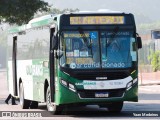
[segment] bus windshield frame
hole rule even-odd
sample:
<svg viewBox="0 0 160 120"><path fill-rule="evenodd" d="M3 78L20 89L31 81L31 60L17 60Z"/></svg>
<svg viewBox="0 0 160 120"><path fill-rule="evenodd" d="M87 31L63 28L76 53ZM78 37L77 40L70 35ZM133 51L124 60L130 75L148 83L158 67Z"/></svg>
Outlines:
<svg viewBox="0 0 160 120"><path fill-rule="evenodd" d="M109 30L88 30L84 29L86 30L67 30L61 31L60 38L60 50L63 51L63 55L60 59L60 66L63 68L67 68L76 70L77 69L119 69L132 68L133 66L133 62L137 62L137 55L136 40L134 36L134 31L132 30L119 30L115 31L115 29ZM124 52L121 58L125 56L127 56L124 61L106 63L107 60L104 55L104 51L103 47L105 44L105 40L107 44L106 48L109 48L111 47L113 43L119 43L120 40L122 40L124 44L115 47L124 48L119 50L120 51L124 51ZM76 50L73 50L73 46L72 42L74 38L74 42L78 40L79 38L79 43L81 40L81 45L76 45L80 48ZM70 43L70 50L66 50L68 49L66 45L67 44L68 44ZM106 36L107 34L107 37L103 37L105 32ZM104 50L107 52L110 50L108 49ZM118 61L118 58L114 59ZM118 55L115 54L116 58ZM67 42L67 40L70 41L70 42ZM110 55L114 55L113 53ZM128 46L129 44L129 47L125 47ZM128 42L127 43L127 44L124 43ZM99 52L98 53L98 54L95 53ZM108 53L106 54L109 55ZM126 62L129 61L131 62Z"/></svg>

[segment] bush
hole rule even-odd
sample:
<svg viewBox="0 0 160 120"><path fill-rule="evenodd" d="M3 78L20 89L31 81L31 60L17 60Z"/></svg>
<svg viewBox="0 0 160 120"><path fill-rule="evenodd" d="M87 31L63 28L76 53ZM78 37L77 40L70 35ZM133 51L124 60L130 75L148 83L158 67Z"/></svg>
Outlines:
<svg viewBox="0 0 160 120"><path fill-rule="evenodd" d="M158 71L159 69L160 71L160 50L155 51L151 50L150 51L150 55L148 57L149 60L151 60L151 64L154 72Z"/></svg>

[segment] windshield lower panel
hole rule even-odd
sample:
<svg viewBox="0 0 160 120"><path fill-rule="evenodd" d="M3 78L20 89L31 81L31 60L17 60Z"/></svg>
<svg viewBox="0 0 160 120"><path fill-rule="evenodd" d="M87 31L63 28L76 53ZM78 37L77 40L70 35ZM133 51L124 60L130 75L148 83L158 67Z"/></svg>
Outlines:
<svg viewBox="0 0 160 120"><path fill-rule="evenodd" d="M135 38L133 38L133 32L131 32L119 31L115 33L106 31L97 32L99 31L64 31L66 32L62 32L61 37L60 48L63 52L63 54L61 58L60 59L60 63L61 67L63 67L73 69L82 69L109 68L113 69L122 68L128 68L132 67L132 65L133 61L137 61L136 53L135 48Z"/></svg>

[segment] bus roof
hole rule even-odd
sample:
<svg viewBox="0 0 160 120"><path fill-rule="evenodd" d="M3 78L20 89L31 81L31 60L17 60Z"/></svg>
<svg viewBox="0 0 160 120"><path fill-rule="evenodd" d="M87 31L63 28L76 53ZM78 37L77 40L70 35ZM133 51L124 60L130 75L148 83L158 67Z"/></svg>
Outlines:
<svg viewBox="0 0 160 120"><path fill-rule="evenodd" d="M50 15L46 15L38 18L35 18L29 21L28 24L27 24L20 26L14 27L10 29L9 30L8 32L12 34L15 33L19 33L25 31L25 30L37 27L46 26L44 25L49 25L54 22L54 18L55 16L51 14Z"/></svg>
<svg viewBox="0 0 160 120"><path fill-rule="evenodd" d="M127 13L120 11L115 11L108 9L100 9L96 11L81 11L71 12L67 12L63 14L129 14L131 13Z"/></svg>
<svg viewBox="0 0 160 120"><path fill-rule="evenodd" d="M122 13L120 14L125 13L120 11L115 11L108 9L100 9L96 11L85 11L73 12L71 13L78 14L99 14L106 13L104 14L111 13Z"/></svg>

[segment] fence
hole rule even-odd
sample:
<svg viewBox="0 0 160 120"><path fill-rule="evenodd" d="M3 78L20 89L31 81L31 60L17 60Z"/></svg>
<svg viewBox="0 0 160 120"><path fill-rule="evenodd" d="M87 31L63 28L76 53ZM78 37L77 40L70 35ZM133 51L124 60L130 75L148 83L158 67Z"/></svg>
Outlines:
<svg viewBox="0 0 160 120"><path fill-rule="evenodd" d="M153 39L151 40L142 40L142 45L143 43L142 47L143 48L139 50L139 70L142 72L153 72L153 70L151 64L151 60L148 59L149 55L151 54L151 50L155 52L155 51L160 50L160 39Z"/></svg>

